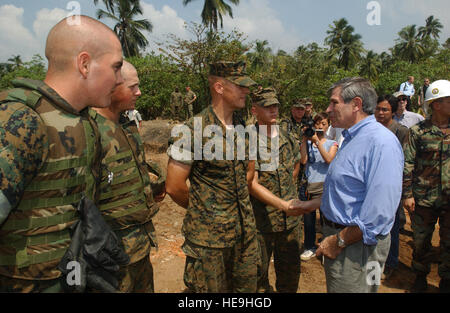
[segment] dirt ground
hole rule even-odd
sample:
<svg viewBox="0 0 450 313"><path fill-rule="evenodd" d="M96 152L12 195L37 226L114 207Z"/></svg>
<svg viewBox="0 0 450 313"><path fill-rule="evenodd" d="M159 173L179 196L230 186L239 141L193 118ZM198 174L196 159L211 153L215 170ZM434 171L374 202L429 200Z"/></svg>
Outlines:
<svg viewBox="0 0 450 313"><path fill-rule="evenodd" d="M161 203L159 212L153 220L157 233L159 248L151 252L151 259L154 269L155 293L179 293L185 290L183 279L185 256L181 249L185 238L180 234L185 210L173 202L167 195ZM380 293L406 293L414 281L414 275L411 270L412 250L412 234L408 214L404 232L400 234L400 263L397 270L390 279L382 282L379 289ZM146 121L141 130L146 146L147 158L156 162L166 171L168 157L165 152L168 147L164 144L170 135L170 126L174 125L169 121ZM309 261L301 263L301 274L298 293L326 293L325 276L323 268L319 259L314 258ZM434 293L438 292L439 278L437 271L437 259L439 242L438 225L432 239L434 261L431 267L431 272L428 276L428 292ZM270 283L274 286L275 279L273 259L269 271ZM318 234L318 239L322 235Z"/></svg>

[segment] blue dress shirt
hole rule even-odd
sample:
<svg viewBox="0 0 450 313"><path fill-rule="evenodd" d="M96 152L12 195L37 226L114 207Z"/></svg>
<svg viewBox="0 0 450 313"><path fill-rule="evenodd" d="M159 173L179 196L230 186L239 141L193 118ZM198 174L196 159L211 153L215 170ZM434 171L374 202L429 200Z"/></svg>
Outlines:
<svg viewBox="0 0 450 313"><path fill-rule="evenodd" d="M394 222L396 212L401 198L404 161L403 150L397 138L389 129L378 123L373 115L359 122L347 130L343 130L344 141L335 158L330 165L324 184L324 191L320 209L326 218L331 221L346 226L358 226L362 231L364 244L373 245L377 244L376 236L389 234Z"/></svg>
<svg viewBox="0 0 450 313"><path fill-rule="evenodd" d="M399 91L401 91L407 96L411 97L415 94L415 90L414 85L410 83L408 81L401 84L400 87Z"/></svg>

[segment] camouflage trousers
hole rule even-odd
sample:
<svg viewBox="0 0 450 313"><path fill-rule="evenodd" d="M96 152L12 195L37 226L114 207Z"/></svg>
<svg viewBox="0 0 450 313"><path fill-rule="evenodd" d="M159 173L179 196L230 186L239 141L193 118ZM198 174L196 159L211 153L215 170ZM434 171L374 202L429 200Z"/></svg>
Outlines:
<svg viewBox="0 0 450 313"><path fill-rule="evenodd" d="M438 268L438 273L441 278L446 279L450 279L450 209L448 206L448 201L440 201L438 204L432 207L428 207L416 206L415 211L412 217L412 223L414 247L413 252L412 269L417 273L429 274L431 265L431 242L433 233L438 219L439 219L440 253L440 260Z"/></svg>
<svg viewBox="0 0 450 313"><path fill-rule="evenodd" d="M199 246L186 240L182 247L183 252L186 254L186 259L184 275L184 282L188 289L188 292L199 293L227 293L231 292L242 293L255 293L257 286L257 268L260 261L260 254L258 242L256 237L246 243L240 241L230 248L212 248Z"/></svg>
<svg viewBox="0 0 450 313"><path fill-rule="evenodd" d="M188 104L187 107L187 119L188 119L194 116L193 109L193 104Z"/></svg>
<svg viewBox="0 0 450 313"><path fill-rule="evenodd" d="M154 293L153 269L148 256L137 262L122 268L119 273L119 292L126 293ZM11 278L3 276L0 276L0 292L29 293L58 293L63 292L59 283L60 279L46 280L28 280ZM96 291L89 288L85 291L88 293Z"/></svg>
<svg viewBox="0 0 450 313"><path fill-rule="evenodd" d="M8 292L15 293L41 293L51 288L59 283L59 279L47 280L28 280L12 278L4 276L0 276L0 293Z"/></svg>
<svg viewBox="0 0 450 313"><path fill-rule="evenodd" d="M258 270L258 292L272 292L273 290L269 283L268 272L270 261L273 253L276 278L276 291L282 293L297 293L301 269L300 261L301 231L301 223L295 227L289 230L283 232L271 233L258 233L258 240L261 248L261 259L262 263Z"/></svg>
<svg viewBox="0 0 450 313"><path fill-rule="evenodd" d="M121 269L119 275L120 278L119 291L123 293L154 293L154 276L152 264L151 264L149 254L141 260L137 262L127 266Z"/></svg>

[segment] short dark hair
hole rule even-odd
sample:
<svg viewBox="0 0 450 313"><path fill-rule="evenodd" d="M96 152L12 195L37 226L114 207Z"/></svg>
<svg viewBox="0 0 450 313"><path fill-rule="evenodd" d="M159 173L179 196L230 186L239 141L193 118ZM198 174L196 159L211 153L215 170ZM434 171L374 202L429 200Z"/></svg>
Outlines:
<svg viewBox="0 0 450 313"><path fill-rule="evenodd" d="M327 113L326 112L323 112L316 114L314 118L313 119L314 123L316 123L324 119L325 119L330 123L329 117Z"/></svg>
<svg viewBox="0 0 450 313"><path fill-rule="evenodd" d="M378 105L381 102L386 101L390 104L392 113L394 113L397 111L398 107L398 99L395 97L391 95L386 95L382 96L379 96L377 102Z"/></svg>

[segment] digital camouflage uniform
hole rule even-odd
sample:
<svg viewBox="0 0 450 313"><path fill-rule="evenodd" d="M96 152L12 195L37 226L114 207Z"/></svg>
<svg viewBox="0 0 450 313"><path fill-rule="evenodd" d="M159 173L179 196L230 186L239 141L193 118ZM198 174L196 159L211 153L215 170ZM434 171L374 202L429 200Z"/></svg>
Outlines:
<svg viewBox="0 0 450 313"><path fill-rule="evenodd" d="M291 115L291 119L283 119L280 123L280 129L294 137L298 144L299 148L303 140L304 135L302 129L302 123L296 121ZM304 201L308 200L307 197L307 183L306 170L305 166L301 164L300 169L298 176L297 183L298 195L299 199ZM293 107L301 107L305 108L303 100L298 100L294 102Z"/></svg>
<svg viewBox="0 0 450 313"><path fill-rule="evenodd" d="M182 248L186 256L184 280L190 292L256 292L257 274L257 267L260 260L259 247L257 241L255 220L250 200L247 182L247 174L249 162L247 153L241 158L237 158L236 134L230 144L234 145L234 160L226 160L226 129L214 112L211 105L185 123L191 129L191 144L180 148L188 152L189 160L182 158L177 154L179 138L171 138L168 153L172 159L191 166L189 197L189 203L183 223L182 232L185 237L185 242ZM243 71L245 64L222 62L211 65L211 74L223 77L242 86L249 86L255 84ZM205 145L213 136L202 137L203 131L208 125L217 125L223 136L214 136L219 139L216 148L222 145L223 152L222 160L207 157L206 155L194 156L194 136L199 140L201 151L206 150ZM233 125L245 124L234 113L233 118ZM247 145L244 139L245 150Z"/></svg>
<svg viewBox="0 0 450 313"><path fill-rule="evenodd" d="M43 82L27 80L19 80L12 83L17 88L0 93L0 162L0 210L9 217L0 225L0 292L41 292L56 284L61 273L56 267L70 244L70 236L68 228L77 220L76 206L84 193L88 198L95 199L95 182L99 176L100 152L94 148L98 145L99 135L95 125L90 118L87 109L77 112L52 89Z"/></svg>
<svg viewBox="0 0 450 313"><path fill-rule="evenodd" d="M153 271L149 256L151 247L156 247L156 238L152 218L159 210L158 204L154 201L151 183L148 172L150 171L160 177L159 184L164 184L164 179L160 172L150 168L145 159L144 146L135 123L122 115L119 124L107 119L92 109L90 114L96 122L101 133L102 151L102 171L99 202L98 206L108 223L122 241L125 252L130 256L130 263L120 271L121 278L120 291L125 292L154 292L153 283Z"/></svg>
<svg viewBox="0 0 450 313"><path fill-rule="evenodd" d="M440 261L438 271L439 276L446 280L450 280L450 208L449 204L450 186L450 135L445 135L438 127L433 125L430 118L410 128L409 139L404 149L405 161L403 191L403 199L414 197L415 201L415 211L412 217L412 224L414 245L412 267L416 273L428 274L430 270L430 259L431 241L437 220L439 219L440 250Z"/></svg>
<svg viewBox="0 0 450 313"><path fill-rule="evenodd" d="M174 92L171 93L171 103L172 117L175 118L181 118L181 116L180 112L182 111L183 103L183 95L179 92L174 91Z"/></svg>
<svg viewBox="0 0 450 313"><path fill-rule="evenodd" d="M266 205L255 198L251 197L258 233L258 240L261 247L262 258L262 265L258 276L258 292L271 292L272 288L269 283L268 272L271 257L273 252L276 277L276 291L293 293L297 292L300 275L300 249L302 233L301 229L301 216L288 216L279 209ZM297 190L293 174L295 165L300 162L300 151L297 141L287 133L281 130L278 137L278 154L274 155L278 162L271 159L271 138L265 137L262 142L266 141L267 145L260 146L259 151L267 151L268 155L264 157L260 152L254 168L258 174L258 182L278 197L286 201L297 198ZM253 103L264 107L279 103L273 88L267 88L252 94ZM279 163L275 170L268 170L261 166L272 164Z"/></svg>
<svg viewBox="0 0 450 313"><path fill-rule="evenodd" d="M194 97L195 99L196 95L192 90L190 90L185 94L184 101L187 105L187 112L188 116L187 117L188 119L194 116L193 109Z"/></svg>

